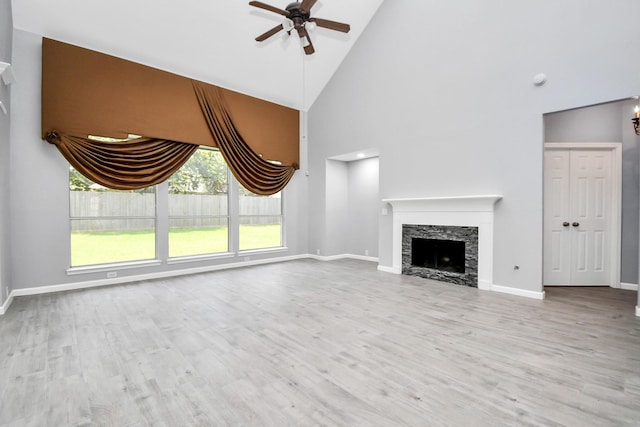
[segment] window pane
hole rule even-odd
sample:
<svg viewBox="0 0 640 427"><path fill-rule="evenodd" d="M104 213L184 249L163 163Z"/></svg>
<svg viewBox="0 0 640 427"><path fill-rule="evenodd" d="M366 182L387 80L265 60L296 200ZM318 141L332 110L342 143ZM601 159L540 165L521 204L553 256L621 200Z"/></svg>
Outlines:
<svg viewBox="0 0 640 427"><path fill-rule="evenodd" d="M241 217L240 233L239 240L240 250L245 250L265 248L282 247L282 230L281 217L273 217L269 218L263 217Z"/></svg>
<svg viewBox="0 0 640 427"><path fill-rule="evenodd" d="M240 212L239 249L244 250L268 248L280 247L283 245L282 240L282 205L281 192L271 196L260 196L250 192L241 185L239 185L239 206Z"/></svg>
<svg viewBox="0 0 640 427"><path fill-rule="evenodd" d="M169 180L169 257L176 257L225 252L228 252L228 205L227 184L228 170L223 158L219 151L205 148L200 148Z"/></svg>
<svg viewBox="0 0 640 427"><path fill-rule="evenodd" d="M70 191L70 216L73 218L83 218L96 217L101 218L124 217L155 217L155 187L137 191L120 191L108 189L97 184L92 184L88 190L74 191Z"/></svg>
<svg viewBox="0 0 640 427"><path fill-rule="evenodd" d="M201 254L228 252L228 234L227 217L219 218L220 225L205 225L197 219L192 219L188 220L182 219L178 220L170 219L169 246L170 250L169 257L176 257L189 256Z"/></svg>
<svg viewBox="0 0 640 427"><path fill-rule="evenodd" d="M257 195L248 191L239 183L239 211L241 216L259 216L263 215L276 216L281 216L282 212L281 193L277 193L271 196L263 196Z"/></svg>
<svg viewBox="0 0 640 427"><path fill-rule="evenodd" d="M114 220L108 219L71 219L71 266L77 266L90 265L151 259L155 259L155 219L137 219L133 220L121 219Z"/></svg>
<svg viewBox="0 0 640 427"><path fill-rule="evenodd" d="M71 267L90 265L154 259L156 246L155 241L155 187L138 190L125 191L111 190L89 180L70 167L69 181L70 195Z"/></svg>

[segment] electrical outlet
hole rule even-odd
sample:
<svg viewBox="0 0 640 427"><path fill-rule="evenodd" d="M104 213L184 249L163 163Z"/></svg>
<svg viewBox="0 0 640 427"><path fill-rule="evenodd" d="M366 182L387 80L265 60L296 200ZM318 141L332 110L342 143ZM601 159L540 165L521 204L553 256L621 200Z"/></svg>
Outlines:
<svg viewBox="0 0 640 427"><path fill-rule="evenodd" d="M113 278L117 277L117 272L107 272L107 278Z"/></svg>
<svg viewBox="0 0 640 427"><path fill-rule="evenodd" d="M246 262L250 261L250 257L249 256L245 256L244 259L245 263Z"/></svg>
<svg viewBox="0 0 640 427"><path fill-rule="evenodd" d="M368 256L369 255L369 251L367 248L365 251L365 256Z"/></svg>
<svg viewBox="0 0 640 427"><path fill-rule="evenodd" d="M320 255L320 249L317 249L316 253L318 254L316 255Z"/></svg>

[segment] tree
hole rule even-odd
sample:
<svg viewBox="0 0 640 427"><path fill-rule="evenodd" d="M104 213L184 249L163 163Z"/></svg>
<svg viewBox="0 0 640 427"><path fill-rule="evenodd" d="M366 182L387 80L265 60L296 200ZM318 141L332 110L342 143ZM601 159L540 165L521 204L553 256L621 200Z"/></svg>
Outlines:
<svg viewBox="0 0 640 427"><path fill-rule="evenodd" d="M227 166L221 154L217 150L205 149L202 148L197 151L191 157L168 181L170 193L176 194L215 194L226 193L227 189Z"/></svg>
<svg viewBox="0 0 640 427"><path fill-rule="evenodd" d="M69 187L71 191L91 191L90 186L94 183L85 177L79 172L74 168L70 165L69 180Z"/></svg>

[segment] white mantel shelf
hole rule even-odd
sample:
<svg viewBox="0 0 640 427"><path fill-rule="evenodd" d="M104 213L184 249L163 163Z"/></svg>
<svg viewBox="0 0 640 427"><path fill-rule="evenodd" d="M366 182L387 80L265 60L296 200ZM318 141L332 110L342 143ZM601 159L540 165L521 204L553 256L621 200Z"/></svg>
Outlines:
<svg viewBox="0 0 640 427"><path fill-rule="evenodd" d="M395 212L411 212L428 211L432 212L443 211L450 212L471 211L482 212L493 211L495 203L503 198L501 195L467 195L465 196L433 197L425 198L406 198L382 199L382 201L391 204Z"/></svg>
<svg viewBox="0 0 640 427"><path fill-rule="evenodd" d="M494 210L496 202L502 199L502 195L468 195L462 196L382 199L382 201L392 205L393 218L392 255L392 267L390 271L397 274L402 274L402 224L442 225L447 226L471 226L478 227L478 288L488 290L492 288L493 274L493 234Z"/></svg>

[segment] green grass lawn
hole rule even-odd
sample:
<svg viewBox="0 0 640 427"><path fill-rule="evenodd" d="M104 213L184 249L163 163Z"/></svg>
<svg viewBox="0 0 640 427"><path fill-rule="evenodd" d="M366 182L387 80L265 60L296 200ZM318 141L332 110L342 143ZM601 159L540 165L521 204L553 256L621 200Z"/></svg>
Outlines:
<svg viewBox="0 0 640 427"><path fill-rule="evenodd" d="M119 232L75 232L71 234L72 266L79 266L122 262L136 260L146 260L155 258L155 233L151 231L133 231ZM172 229L169 234L169 257L176 257L224 252L228 251L228 231L226 227L183 229ZM281 246L281 224L272 225L240 225L240 250L246 250Z"/></svg>

